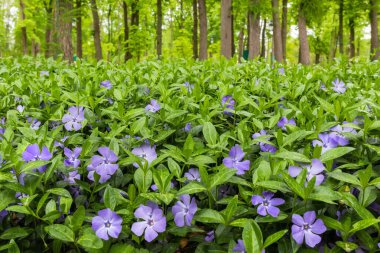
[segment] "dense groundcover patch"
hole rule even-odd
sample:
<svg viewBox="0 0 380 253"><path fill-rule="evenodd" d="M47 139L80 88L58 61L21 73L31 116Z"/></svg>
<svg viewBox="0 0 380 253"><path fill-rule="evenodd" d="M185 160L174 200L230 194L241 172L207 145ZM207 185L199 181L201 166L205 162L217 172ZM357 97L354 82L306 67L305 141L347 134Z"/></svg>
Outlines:
<svg viewBox="0 0 380 253"><path fill-rule="evenodd" d="M265 63L191 62L146 62L137 64L117 65L103 62L95 66L83 63L70 66L58 62L25 58L21 60L8 59L0 61L0 188L0 249L16 252L225 252L377 252L380 235L378 189L380 185L379 164L380 145L379 64L338 62L330 66L303 67L299 66L273 67Z"/></svg>

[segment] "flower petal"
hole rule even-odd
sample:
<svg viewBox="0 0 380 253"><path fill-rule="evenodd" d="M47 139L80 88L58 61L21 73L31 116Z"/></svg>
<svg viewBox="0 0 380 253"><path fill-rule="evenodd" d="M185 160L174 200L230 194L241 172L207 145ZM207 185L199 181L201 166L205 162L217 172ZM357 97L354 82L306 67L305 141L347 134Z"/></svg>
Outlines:
<svg viewBox="0 0 380 253"><path fill-rule="evenodd" d="M147 222L145 221L139 221L141 222L136 222L132 224L131 230L135 235L140 236L144 233L144 231L148 226Z"/></svg>

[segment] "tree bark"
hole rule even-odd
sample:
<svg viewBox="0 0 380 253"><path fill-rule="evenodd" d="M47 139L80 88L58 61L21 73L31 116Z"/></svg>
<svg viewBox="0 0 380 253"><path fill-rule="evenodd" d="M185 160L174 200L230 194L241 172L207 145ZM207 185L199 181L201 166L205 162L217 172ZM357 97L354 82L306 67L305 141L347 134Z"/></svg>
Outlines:
<svg viewBox="0 0 380 253"><path fill-rule="evenodd" d="M260 0L250 0L251 5L257 7L253 9L255 10L249 10L248 17L248 24L249 28L248 29L249 33L248 40L248 49L249 53L248 58L251 60L258 57L260 54L260 14L258 11L258 5L260 4Z"/></svg>
<svg viewBox="0 0 380 253"><path fill-rule="evenodd" d="M308 65L310 64L310 55L306 26L306 18L303 12L303 2L300 3L298 19L299 40L299 61L301 64Z"/></svg>
<svg viewBox="0 0 380 253"><path fill-rule="evenodd" d="M281 33L281 26L279 16L279 9L278 0L272 0L272 5L273 25L273 42L274 56L275 60L279 62L283 62L283 57Z"/></svg>
<svg viewBox="0 0 380 253"><path fill-rule="evenodd" d="M129 47L129 34L128 17L128 7L126 1L127 0L124 0L123 3L123 12L124 30L124 43L125 51L124 60L127 61L132 58Z"/></svg>
<svg viewBox="0 0 380 253"><path fill-rule="evenodd" d="M377 12L377 7L378 1L376 0L370 0L370 14L371 34L371 40L370 51L371 55L370 59L373 61L378 59L380 55L379 44L378 31Z"/></svg>
<svg viewBox="0 0 380 253"><path fill-rule="evenodd" d="M83 57L82 34L82 0L76 0L77 15L76 24L76 29L77 43L76 47L77 51L77 55L80 59L81 58Z"/></svg>
<svg viewBox="0 0 380 253"><path fill-rule="evenodd" d="M102 52L101 42L100 35L100 22L98 12L97 3L96 5L96 0L91 0L91 8L93 19L94 38L95 52L95 57L98 61L103 59Z"/></svg>
<svg viewBox="0 0 380 253"><path fill-rule="evenodd" d="M231 57L233 57L235 53L234 34L234 20L233 9L232 0L231 2Z"/></svg>
<svg viewBox="0 0 380 253"><path fill-rule="evenodd" d="M162 4L161 0L157 0L157 25L156 29L157 43L157 54L158 58L161 58L162 52Z"/></svg>
<svg viewBox="0 0 380 253"><path fill-rule="evenodd" d="M52 34L53 12L53 0L48 1L50 2L44 2L45 6L47 20L46 18L45 42L46 46L45 51L45 57L48 58L52 56L52 44L51 46L52 40Z"/></svg>
<svg viewBox="0 0 380 253"><path fill-rule="evenodd" d="M21 35L22 37L21 42L22 40L23 55L27 55L28 53L27 36L27 29L25 24L23 24L23 26L21 28ZM19 5L20 3L20 8L21 20L24 21L25 19L25 15L24 8L25 10L25 5L23 1L24 0L20 0Z"/></svg>
<svg viewBox="0 0 380 253"><path fill-rule="evenodd" d="M71 12L72 8L72 4L71 0L58 0L59 5L58 8L58 18L57 22L59 26L59 36L58 36L61 49L63 52L63 59L68 61L71 62L73 61L73 57L72 34L72 16Z"/></svg>
<svg viewBox="0 0 380 253"><path fill-rule="evenodd" d="M243 55L244 39L244 30L242 26L239 32L238 49L238 60L240 64L241 60L241 59Z"/></svg>
<svg viewBox="0 0 380 253"><path fill-rule="evenodd" d="M320 53L319 52L315 54L315 63L318 64L320 63Z"/></svg>
<svg viewBox="0 0 380 253"><path fill-rule="evenodd" d="M354 17L350 17L349 20L350 36L350 58L356 57L355 56L355 26Z"/></svg>
<svg viewBox="0 0 380 253"><path fill-rule="evenodd" d="M287 8L288 0L283 0L282 13L282 22L281 27L282 45L283 56L284 62L286 59L286 49L287 31L287 14L288 10Z"/></svg>
<svg viewBox="0 0 380 253"><path fill-rule="evenodd" d="M267 21L268 20L264 19L263 29L262 31L261 48L261 52L260 56L261 58L265 58L266 46L266 27Z"/></svg>
<svg viewBox="0 0 380 253"><path fill-rule="evenodd" d="M139 16L140 18L139 11L139 0L133 0L132 4L131 5L131 13L132 11L131 18L131 27L132 39L137 37L136 35L138 31L139 25ZM137 61L140 61L140 52L139 48L134 48L136 52L137 57ZM136 45L137 43L133 44Z"/></svg>
<svg viewBox="0 0 380 253"><path fill-rule="evenodd" d="M192 37L193 51L193 57L194 59L198 59L198 11L197 0L193 0L192 2L193 14L193 33Z"/></svg>
<svg viewBox="0 0 380 253"><path fill-rule="evenodd" d="M343 45L343 16L344 0L339 0L339 29L338 34L339 48L339 52L342 56L344 52Z"/></svg>
<svg viewBox="0 0 380 253"><path fill-rule="evenodd" d="M232 0L221 0L221 55L222 55L228 59L230 59L232 55L232 37L231 14Z"/></svg>
<svg viewBox="0 0 380 253"><path fill-rule="evenodd" d="M205 0L199 0L198 5L199 9L200 29L199 51L199 59L202 60L206 60L207 58L207 38L208 34L207 29L207 16L206 5Z"/></svg>

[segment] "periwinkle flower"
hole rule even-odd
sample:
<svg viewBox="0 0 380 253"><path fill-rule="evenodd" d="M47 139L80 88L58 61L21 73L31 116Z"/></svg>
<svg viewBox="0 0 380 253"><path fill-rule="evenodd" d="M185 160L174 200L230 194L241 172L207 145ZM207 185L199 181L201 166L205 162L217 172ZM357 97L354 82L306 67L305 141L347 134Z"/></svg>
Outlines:
<svg viewBox="0 0 380 253"><path fill-rule="evenodd" d="M68 109L68 111L69 113L64 115L62 119L62 121L65 125L66 130L71 131L76 130L74 131L78 131L82 126L81 122L85 119L84 116L84 108L82 107L73 106Z"/></svg>
<svg viewBox="0 0 380 253"><path fill-rule="evenodd" d="M282 130L286 131L286 125L292 125L296 126L296 123L294 119L293 118L289 119L288 118L284 116L285 117L283 117L278 121L277 126L281 128L282 128Z"/></svg>
<svg viewBox="0 0 380 253"><path fill-rule="evenodd" d="M145 108L145 110L150 112L154 113L160 110L160 107L161 109L159 102L158 104L157 100L153 99L150 101L150 105L149 103Z"/></svg>
<svg viewBox="0 0 380 253"><path fill-rule="evenodd" d="M82 150L82 148L80 147L78 147L73 150L73 151L67 148L64 148L64 153L67 158L67 159L64 160L64 164L65 166L69 166L75 168L76 168L80 165L80 161L78 158Z"/></svg>
<svg viewBox="0 0 380 253"><path fill-rule="evenodd" d="M65 181L70 184L76 184L75 179L80 180L80 175L76 169L75 171L73 171L69 172L67 176L65 174L64 181Z"/></svg>
<svg viewBox="0 0 380 253"><path fill-rule="evenodd" d="M3 209L5 210L0 211L0 224L2 221L8 214L7 210Z"/></svg>
<svg viewBox="0 0 380 253"><path fill-rule="evenodd" d="M345 92L347 88L345 85L345 83L337 78L337 80L336 78L332 84L334 85L333 90L338 93L342 94L345 93Z"/></svg>
<svg viewBox="0 0 380 253"><path fill-rule="evenodd" d="M131 230L135 235L140 236L143 234L146 241L149 242L153 241L158 235L158 233L163 233L166 229L166 218L163 214L163 212L158 206L158 205L152 202L148 202L146 206L142 205L134 211L134 216L139 219L141 219L144 221L138 221L132 224Z"/></svg>
<svg viewBox="0 0 380 253"><path fill-rule="evenodd" d="M315 211L309 211L304 213L303 217L297 214L292 214L292 220L293 224L291 230L292 228L292 236L296 243L300 245L303 244L304 240L307 245L313 248L319 243L321 242L321 235L326 231L326 227L321 219L316 219L316 215Z"/></svg>
<svg viewBox="0 0 380 253"><path fill-rule="evenodd" d="M273 145L262 142L259 142L259 145L262 152L266 152L275 153L277 150L278 149L274 146ZM258 133L256 133L252 135L252 138L255 139L259 137L259 136L263 136L267 135L266 131L264 130L262 130ZM271 139L269 138L265 139L269 141Z"/></svg>
<svg viewBox="0 0 380 253"><path fill-rule="evenodd" d="M97 216L93 217L92 222L92 228L95 232L98 237L104 240L108 240L109 236L114 238L118 238L119 234L121 233L122 227L121 225L123 221L121 217L116 213L111 210L112 209L107 208L99 211Z"/></svg>
<svg viewBox="0 0 380 253"><path fill-rule="evenodd" d="M54 143L54 147L57 147L64 148L64 143L68 138L68 136L64 136L60 141L55 141Z"/></svg>
<svg viewBox="0 0 380 253"><path fill-rule="evenodd" d="M223 164L228 168L233 169L237 169L236 175L241 175L245 174L245 172L249 170L250 166L250 161L248 160L241 161L244 159L245 154L241 148L237 143L234 147L232 147L229 153L229 157L224 158L223 160Z"/></svg>
<svg viewBox="0 0 380 253"><path fill-rule="evenodd" d="M233 115L233 112L231 111L234 111L235 100L233 99L231 95L227 95L223 97L222 98L222 105L228 110L224 110L224 114L229 115Z"/></svg>
<svg viewBox="0 0 380 253"><path fill-rule="evenodd" d="M204 241L211 242L215 239L215 232L216 231L212 230L208 232L207 233L204 239L206 240Z"/></svg>
<svg viewBox="0 0 380 253"><path fill-rule="evenodd" d="M30 117L27 119L30 124L30 128L34 130L38 130L41 124L41 122L34 118L30 118Z"/></svg>
<svg viewBox="0 0 380 253"><path fill-rule="evenodd" d="M4 135L5 131L5 127L4 129L5 123L5 117L2 117L0 120L0 135ZM0 139L1 140L2 140L1 136Z"/></svg>
<svg viewBox="0 0 380 253"><path fill-rule="evenodd" d="M132 153L136 156L142 158L148 162L148 166L149 165L157 158L157 154L155 150L155 145L153 146L149 146L151 145L144 143L146 144L143 144L139 147L132 149ZM140 166L136 163L132 164L137 168Z"/></svg>
<svg viewBox="0 0 380 253"><path fill-rule="evenodd" d="M194 85L189 83L190 82L185 82L183 85L187 90L190 94L194 88Z"/></svg>
<svg viewBox="0 0 380 253"><path fill-rule="evenodd" d="M252 196L251 200L253 205L259 205L257 209L257 213L262 216L267 216L268 214L273 217L278 217L280 210L280 209L276 207L285 203L285 200L284 200L280 198L273 198L274 194L273 192L265 191L261 194L264 196L256 195Z"/></svg>
<svg viewBox="0 0 380 253"><path fill-rule="evenodd" d="M197 205L195 199L196 198L191 198L190 195L186 194L187 195L181 195L180 197L180 201L177 201L175 205L172 208L172 212L174 216L174 221L175 223L178 227L191 226L191 222L197 210Z"/></svg>
<svg viewBox="0 0 380 253"><path fill-rule="evenodd" d="M21 105L18 105L16 108L18 112L22 113L23 112L25 107Z"/></svg>
<svg viewBox="0 0 380 253"><path fill-rule="evenodd" d="M38 145L39 144L30 144L23 153L22 156L24 160L24 161L28 162L40 160L43 160L47 161L51 159L52 158L52 154L51 154L46 146L43 147L41 151ZM37 169L40 173L44 172L46 169L46 165L45 165L38 168Z"/></svg>
<svg viewBox="0 0 380 253"><path fill-rule="evenodd" d="M278 68L278 73L282 75L285 75L285 70L282 66L281 68Z"/></svg>
<svg viewBox="0 0 380 253"><path fill-rule="evenodd" d="M187 179L187 180L191 181L195 181L200 182L201 180L200 174L198 169L194 168L190 168L184 175Z"/></svg>
<svg viewBox="0 0 380 253"><path fill-rule="evenodd" d="M338 141L336 138L337 135L336 134L328 133L322 133L318 135L318 136L320 140L313 140L312 143L313 147L320 146L322 147L322 154L329 150L337 147L338 145Z"/></svg>
<svg viewBox="0 0 380 253"><path fill-rule="evenodd" d="M317 186L321 184L323 182L324 178L323 172L325 168L322 162L318 159L312 159L312 163L308 165L302 167L307 169L307 173L306 180L309 181L314 177L316 177L315 185ZM295 177L296 177L301 173L302 169L301 167L295 166L290 166L288 171L289 171L290 176Z"/></svg>
<svg viewBox="0 0 380 253"><path fill-rule="evenodd" d="M40 71L40 77L46 76L49 77L49 71L43 70L44 71Z"/></svg>
<svg viewBox="0 0 380 253"><path fill-rule="evenodd" d="M326 91L327 91L327 90L326 86L323 82L320 87L321 90Z"/></svg>
<svg viewBox="0 0 380 253"><path fill-rule="evenodd" d="M191 123L187 123L184 128L183 130L188 133L189 132L191 131Z"/></svg>
<svg viewBox="0 0 380 253"><path fill-rule="evenodd" d="M101 176L100 180L98 181L102 183L106 181L115 173L118 168L118 164L114 164L117 162L118 158L116 154L111 150L107 147L101 147L97 150L101 155L102 156L96 155L94 155L91 160L91 168L88 168L89 171L94 170L97 174Z"/></svg>
<svg viewBox="0 0 380 253"><path fill-rule="evenodd" d="M111 84L110 80L105 80L100 83L101 87L103 87L107 89L111 89L112 88L112 84Z"/></svg>

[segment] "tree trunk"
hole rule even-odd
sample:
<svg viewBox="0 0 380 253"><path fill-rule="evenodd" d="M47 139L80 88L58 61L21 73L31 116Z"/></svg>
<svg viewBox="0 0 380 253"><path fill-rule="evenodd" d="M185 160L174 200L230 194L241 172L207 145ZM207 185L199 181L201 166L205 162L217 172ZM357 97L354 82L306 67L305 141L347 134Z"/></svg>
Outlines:
<svg viewBox="0 0 380 253"><path fill-rule="evenodd" d="M207 58L207 16L206 5L205 0L199 0L198 5L199 9L200 29L199 54L199 59L202 60L206 60Z"/></svg>
<svg viewBox="0 0 380 253"><path fill-rule="evenodd" d="M244 39L244 31L243 27L242 27L239 32L238 50L238 60L240 64L241 60L241 59L243 55Z"/></svg>
<svg viewBox="0 0 380 253"><path fill-rule="evenodd" d="M131 5L131 13L132 11L131 18L131 25L132 39L137 37L137 34L139 26L139 0L133 0L132 4ZM138 61L140 61L140 52L139 48L133 48L136 50L137 60ZM135 45L137 44L136 42Z"/></svg>
<svg viewBox="0 0 380 253"><path fill-rule="evenodd" d="M124 28L124 37L125 53L124 60L127 61L132 58L132 56L130 52L129 45L129 41L128 43L129 38L129 34L128 17L128 7L126 1L127 0L124 0L123 3L123 10Z"/></svg>
<svg viewBox="0 0 380 253"><path fill-rule="evenodd" d="M68 61L71 62L73 61L73 57L72 34L72 16L71 12L72 8L72 4L71 0L58 0L59 5L58 8L58 18L57 22L59 26L59 32L58 30L59 36L58 35L59 41L59 43L63 52L63 59Z"/></svg>
<svg viewBox="0 0 380 253"><path fill-rule="evenodd" d="M371 60L376 60L378 59L380 55L379 44L378 31L377 12L377 0L370 0L370 13L371 33L371 47L370 45Z"/></svg>
<svg viewBox="0 0 380 253"><path fill-rule="evenodd" d="M266 44L265 45L266 41L266 27L267 21L268 20L264 19L263 29L262 31L261 48L261 53L260 57L263 58L265 58Z"/></svg>
<svg viewBox="0 0 380 253"><path fill-rule="evenodd" d="M98 61L101 60L102 60L102 51L100 35L100 22L98 12L97 3L96 5L96 0L91 0L91 8L93 19L94 37L95 53L95 57Z"/></svg>
<svg viewBox="0 0 380 253"><path fill-rule="evenodd" d="M288 0L283 0L282 13L282 23L281 27L282 45L283 56L284 62L286 59L286 49L287 31L287 14L288 10L287 8Z"/></svg>
<svg viewBox="0 0 380 253"><path fill-rule="evenodd" d="M221 55L222 55L228 59L230 59L232 55L232 39L231 14L232 0L221 0Z"/></svg>
<svg viewBox="0 0 380 253"><path fill-rule="evenodd" d="M315 57L315 63L318 64L320 63L320 53L318 52L316 52Z"/></svg>
<svg viewBox="0 0 380 253"><path fill-rule="evenodd" d="M361 41L359 36L358 38L357 41L358 39L357 44L357 49L356 56L360 56L360 47Z"/></svg>
<svg viewBox="0 0 380 253"><path fill-rule="evenodd" d="M248 40L248 49L249 53L248 58L251 60L258 57L260 54L260 14L258 11L258 6L260 2L260 0L250 0L250 2L254 7L255 5L254 11L250 10L249 9L248 18L248 24L249 28L248 29L249 33Z"/></svg>
<svg viewBox="0 0 380 253"><path fill-rule="evenodd" d="M27 55L28 53L27 36L26 24L22 24L24 25L21 28L21 33L22 37L21 42L22 40L23 55ZM25 5L23 1L24 0L20 0L20 8L21 20L24 21L25 19L25 15L24 8L25 10Z"/></svg>
<svg viewBox="0 0 380 253"><path fill-rule="evenodd" d="M157 0L157 25L156 29L157 43L157 54L158 58L161 58L162 52L162 4L161 0Z"/></svg>
<svg viewBox="0 0 380 253"><path fill-rule="evenodd" d="M299 40L299 61L301 64L308 65L310 64L310 56L308 40L307 36L306 23L306 18L303 12L303 2L301 2L300 5L298 19Z"/></svg>
<svg viewBox="0 0 380 253"><path fill-rule="evenodd" d="M283 57L281 33L281 26L279 16L279 9L278 0L272 0L272 5L273 25L273 42L274 56L275 60L279 62L283 62Z"/></svg>
<svg viewBox="0 0 380 253"><path fill-rule="evenodd" d="M343 45L343 16L344 0L339 0L339 29L338 34L339 48L339 52L342 56L344 52Z"/></svg>
<svg viewBox="0 0 380 253"><path fill-rule="evenodd" d="M234 34L234 20L233 9L232 0L231 2L231 57L233 57L235 53Z"/></svg>
<svg viewBox="0 0 380 253"><path fill-rule="evenodd" d="M47 3L48 2L44 2L45 6L47 20L46 18L45 42L46 46L45 53L45 57L48 58L52 56L52 44L51 46L52 40L52 31L53 15L52 17L53 11L53 4L52 0L51 0Z"/></svg>
<svg viewBox="0 0 380 253"><path fill-rule="evenodd" d="M77 50L77 55L80 59L81 58L83 57L82 34L82 0L76 0L77 16L76 28L77 44L76 48Z"/></svg>
<svg viewBox="0 0 380 253"><path fill-rule="evenodd" d="M193 12L193 33L192 37L193 51L193 58L196 59L198 58L198 11L197 0L193 0L192 4Z"/></svg>
<svg viewBox="0 0 380 253"><path fill-rule="evenodd" d="M354 19L355 18L351 17L349 19L350 36L350 58L351 58L355 57L355 24Z"/></svg>

